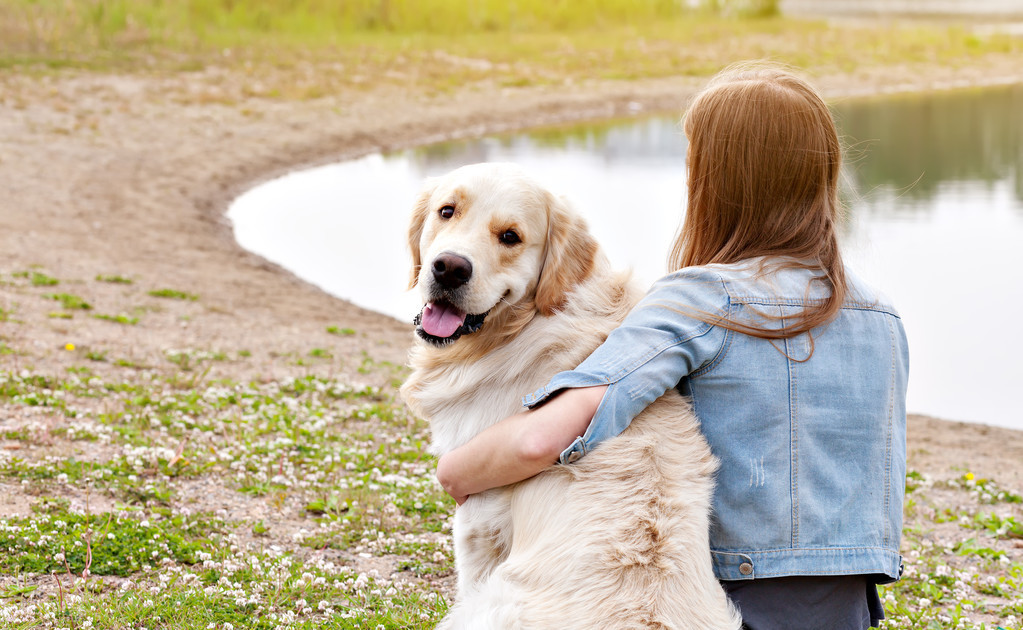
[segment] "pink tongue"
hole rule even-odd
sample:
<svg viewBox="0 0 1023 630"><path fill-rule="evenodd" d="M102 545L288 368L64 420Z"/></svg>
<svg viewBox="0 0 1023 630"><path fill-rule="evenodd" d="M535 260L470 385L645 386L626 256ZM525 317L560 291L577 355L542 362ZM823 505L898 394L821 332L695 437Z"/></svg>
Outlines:
<svg viewBox="0 0 1023 630"><path fill-rule="evenodd" d="M465 318L465 314L449 304L428 303L425 307L422 314L421 325L425 332L436 337L445 338L450 337L462 324Z"/></svg>

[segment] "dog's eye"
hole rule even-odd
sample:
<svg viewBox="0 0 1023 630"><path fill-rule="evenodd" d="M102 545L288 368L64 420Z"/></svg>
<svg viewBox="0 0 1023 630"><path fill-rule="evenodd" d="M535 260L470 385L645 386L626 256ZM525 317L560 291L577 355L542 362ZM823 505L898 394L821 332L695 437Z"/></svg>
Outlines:
<svg viewBox="0 0 1023 630"><path fill-rule="evenodd" d="M499 235L500 242L506 245L513 245L521 242L521 238L519 236L516 231L509 229Z"/></svg>
<svg viewBox="0 0 1023 630"><path fill-rule="evenodd" d="M439 211L440 216L445 219L449 219L454 215L455 209L453 205L446 205L441 207Z"/></svg>

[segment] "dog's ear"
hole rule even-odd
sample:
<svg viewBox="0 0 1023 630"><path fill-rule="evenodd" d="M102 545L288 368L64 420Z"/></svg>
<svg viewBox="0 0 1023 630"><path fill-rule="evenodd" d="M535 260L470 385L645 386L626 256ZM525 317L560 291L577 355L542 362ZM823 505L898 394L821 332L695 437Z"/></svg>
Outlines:
<svg viewBox="0 0 1023 630"><path fill-rule="evenodd" d="M431 179L427 181L414 206L410 222L408 234L408 241L412 259L412 265L408 289L412 289L417 285L418 277L422 263L421 258L420 243L425 224L430 212L429 201L436 187L436 182Z"/></svg>
<svg viewBox="0 0 1023 630"><path fill-rule="evenodd" d="M548 211L548 226L543 263L537 285L535 303L539 312L544 315L551 315L564 306L568 292L588 277L593 267L598 248L596 241L589 233L584 220L569 210L563 201L545 191L545 201Z"/></svg>

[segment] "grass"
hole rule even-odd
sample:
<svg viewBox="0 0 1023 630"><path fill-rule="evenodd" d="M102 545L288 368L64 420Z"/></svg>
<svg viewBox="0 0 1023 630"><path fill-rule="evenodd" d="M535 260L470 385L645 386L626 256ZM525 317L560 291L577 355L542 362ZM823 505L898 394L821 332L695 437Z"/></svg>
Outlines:
<svg viewBox="0 0 1023 630"><path fill-rule="evenodd" d="M118 275L105 275L101 274L94 277L97 281L115 284L133 284L134 281L130 278Z"/></svg>
<svg viewBox="0 0 1023 630"><path fill-rule="evenodd" d="M136 317L132 317L122 313L117 315L101 314L94 314L93 317L101 320L124 325L136 325L140 320Z"/></svg>
<svg viewBox="0 0 1023 630"><path fill-rule="evenodd" d="M199 295L192 294L179 290L167 288L157 289L148 291L148 295L155 297L162 298L195 301L199 299Z"/></svg>
<svg viewBox="0 0 1023 630"><path fill-rule="evenodd" d="M310 373L240 382L202 379L183 387L175 371L139 371L103 377L86 368L67 369L64 375L0 370L0 405L19 418L35 409L67 419L47 432L30 423L7 428L0 437L24 448L0 452L0 483L16 488L33 503L30 514L0 516L0 626L14 628L122 628L126 627L215 628L431 628L445 613L453 569L450 529L453 503L436 484L426 424L408 414L396 396L401 368L364 356L359 373L384 385L355 384L330 375L329 366ZM918 471L908 472L904 548L907 570L901 582L881 588L891 628L1020 629L1023 615L1023 568L1016 545L1023 536L1023 498L1018 490L960 471L940 482ZM65 451L84 444L94 457L46 456L59 443ZM178 352L200 363L225 352L192 350ZM203 510L203 505L237 506L231 519ZM374 573L363 564L371 558L391 568Z"/></svg>
<svg viewBox="0 0 1023 630"><path fill-rule="evenodd" d="M91 310L92 306L82 298L72 294L60 293L58 294L44 294L43 297L54 300L59 301L64 309L69 310Z"/></svg>
<svg viewBox="0 0 1023 630"><path fill-rule="evenodd" d="M979 64L985 55L1023 52L1023 41L1004 34L981 35L954 24L837 26L821 21L780 18L742 19L734 13L684 9L676 1L594 0L554 3L530 0L512 4L490 0L468 4L448 0L426 2L363 0L358 2L222 0L160 2L149 0L88 0L68 4L55 0L13 0L0 7L0 66L38 73L64 68L116 71L188 73L192 82L210 81L208 89L178 98L232 103L251 97L305 99L390 85L443 94L471 84L504 86L563 85L579 80L709 75L733 60L768 57L819 72L837 73L893 64ZM250 79L230 90L217 78L203 79L195 71L228 69Z"/></svg>
<svg viewBox="0 0 1023 630"><path fill-rule="evenodd" d="M125 512L92 514L70 511L67 500L42 497L34 507L36 514L27 517L6 519L0 529L0 547L8 552L0 557L0 570L8 574L69 572L80 574L87 569L92 575L128 576L150 566L175 562L190 565L199 563L199 552L216 544L209 537L217 526L217 520L206 515L180 516L152 521L136 519Z"/></svg>
<svg viewBox="0 0 1023 630"><path fill-rule="evenodd" d="M973 628L1017 630L1023 626L1023 563L1019 562L1014 541L1022 536L1017 519L1021 497L1014 492L1002 488L993 480L976 478L969 471L947 481L937 483L916 471L910 471L907 478L906 522L903 533L903 546L907 570L900 582L880 588L889 620L883 628ZM982 613L998 619L995 625L971 621ZM946 495L942 501L936 494Z"/></svg>
<svg viewBox="0 0 1023 630"><path fill-rule="evenodd" d="M453 505L432 479L432 460L425 452L425 425L407 416L391 390L349 384L315 375L254 383L222 382L180 390L172 376L133 375L127 380L103 380L87 370L75 370L66 377L0 372L0 403L9 408L42 407L71 419L62 431L45 439L104 445L120 453L97 462L68 457L24 459L0 453L0 482L15 483L37 495L31 516L0 516L0 574L13 577L0 581L0 621L7 627L112 627L162 618L161 628L234 627L431 628L448 606L428 579L451 575L452 561L447 525ZM276 505L269 518L230 522L185 508L183 484L212 479L226 500ZM396 558L397 578L326 560L324 549L335 549L353 556ZM30 445L40 440L30 429L6 432L2 438ZM279 520L286 503L301 504L299 527ZM87 508L90 496L95 501L109 496L120 508L93 513ZM74 500L48 498L56 488ZM62 577L61 587L56 582L39 579L52 573Z"/></svg>

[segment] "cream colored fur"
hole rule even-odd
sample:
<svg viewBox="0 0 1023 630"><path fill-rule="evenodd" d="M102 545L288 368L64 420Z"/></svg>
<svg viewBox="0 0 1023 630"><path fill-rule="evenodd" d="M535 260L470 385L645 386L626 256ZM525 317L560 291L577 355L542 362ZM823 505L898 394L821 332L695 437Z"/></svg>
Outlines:
<svg viewBox="0 0 1023 630"><path fill-rule="evenodd" d="M455 548L458 589L455 603L440 629L606 629L661 628L705 630L738 628L741 622L712 573L708 534L712 479L716 463L685 400L674 392L658 399L623 432L570 466L556 465L530 480L471 496L455 513ZM418 202L409 233L415 266L412 283L419 285L426 301L436 298L429 265L435 256L448 251L472 260L473 275L461 298L468 313L491 310L481 330L440 348L418 339L410 354L411 376L401 390L411 410L430 421L433 452L439 455L456 448L502 418L521 410L519 397L544 385L557 372L574 368L595 349L641 296L625 274L614 273L577 215L511 165L484 164L465 167L430 183ZM499 242L494 234L512 225L523 239L515 248ZM455 204L457 216L444 220L437 212L446 204Z"/></svg>

